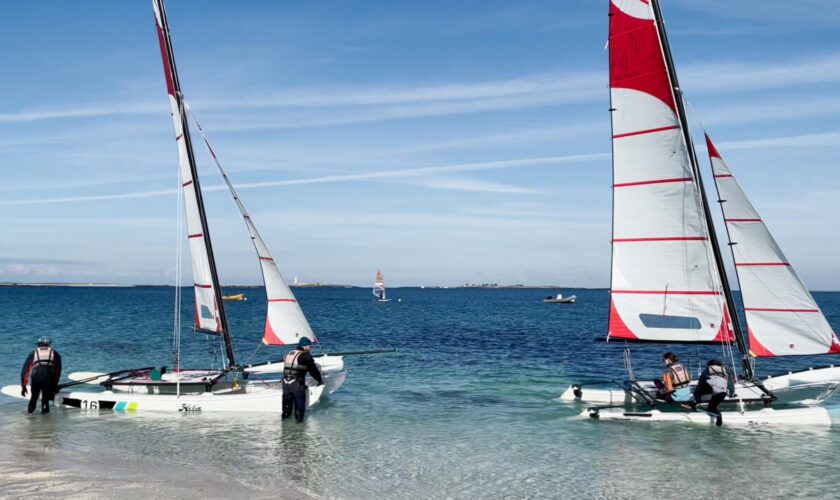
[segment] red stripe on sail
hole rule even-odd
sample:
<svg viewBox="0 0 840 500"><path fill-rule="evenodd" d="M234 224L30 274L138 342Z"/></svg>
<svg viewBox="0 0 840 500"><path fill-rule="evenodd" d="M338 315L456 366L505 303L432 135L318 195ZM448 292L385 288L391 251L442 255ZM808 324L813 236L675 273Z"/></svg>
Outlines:
<svg viewBox="0 0 840 500"><path fill-rule="evenodd" d="M722 159L722 158L718 151L712 142L708 134L705 134L706 144L707 142L707 148L710 156L715 158ZM719 176L714 176L717 177Z"/></svg>
<svg viewBox="0 0 840 500"><path fill-rule="evenodd" d="M613 135L613 139L623 138L631 136L642 135L664 131L678 129L679 127L677 124L672 126L668 126L656 128L637 131L618 134Z"/></svg>
<svg viewBox="0 0 840 500"><path fill-rule="evenodd" d="M273 258L269 257L264 257L260 256L259 259L260 260L265 261L269 261L273 262L274 260Z"/></svg>
<svg viewBox="0 0 840 500"><path fill-rule="evenodd" d="M291 299L285 298L287 299L268 299L268 302L293 302L291 303L297 302L296 299Z"/></svg>
<svg viewBox="0 0 840 500"><path fill-rule="evenodd" d="M676 113L676 108L669 79L667 75L664 59L657 29L652 19L639 19L626 14L611 2L610 9L609 49L610 53L610 88L624 88L644 92L659 99Z"/></svg>
<svg viewBox="0 0 840 500"><path fill-rule="evenodd" d="M715 291L703 291L669 290L612 290L611 294L638 294L661 295L721 295L723 292Z"/></svg>
<svg viewBox="0 0 840 500"><path fill-rule="evenodd" d="M629 328L618 313L613 301L611 299L610 304L610 311L608 333L608 338L610 339L614 338L619 339L639 339Z"/></svg>
<svg viewBox="0 0 840 500"><path fill-rule="evenodd" d="M181 135L176 136L176 142L182 139L184 135L183 134L179 134Z"/></svg>
<svg viewBox="0 0 840 500"><path fill-rule="evenodd" d="M729 343L734 342L735 338L734 335L734 331L730 327L730 317L726 306L724 303L723 310L723 322L716 336L712 341L719 342L727 342Z"/></svg>
<svg viewBox="0 0 840 500"><path fill-rule="evenodd" d="M208 284L202 284L194 283L194 286L200 288L207 289L211 289L212 287L212 285Z"/></svg>
<svg viewBox="0 0 840 500"><path fill-rule="evenodd" d="M727 222L759 222L763 221L759 218L733 218L731 219L724 219L726 223Z"/></svg>
<svg viewBox="0 0 840 500"><path fill-rule="evenodd" d="M188 235L188 238L195 238L202 237L203 235L203 233L200 233L196 234L192 234Z"/></svg>
<svg viewBox="0 0 840 500"><path fill-rule="evenodd" d="M614 188L635 186L643 185L656 184L668 183L685 182L692 182L694 178L681 178L665 179L645 181L641 181L625 183L614 184L613 186Z"/></svg>
<svg viewBox="0 0 840 500"><path fill-rule="evenodd" d="M266 318L264 334L263 343L267 345L285 345L285 343L280 339L271 326L270 321L268 315Z"/></svg>
<svg viewBox="0 0 840 500"><path fill-rule="evenodd" d="M769 312L792 313L818 313L821 311L818 309L794 309L772 308L744 308L745 311L752 312Z"/></svg>
<svg viewBox="0 0 840 500"><path fill-rule="evenodd" d="M159 20L156 20L157 29L164 70L168 93L174 97L175 93L173 76L171 72L164 33ZM163 14L161 11L161 17Z"/></svg>
<svg viewBox="0 0 840 500"><path fill-rule="evenodd" d="M768 262L766 263L737 263L734 265L739 266L790 266L790 264L786 262Z"/></svg>
<svg viewBox="0 0 840 500"><path fill-rule="evenodd" d="M615 243L640 242L647 242L670 241L704 241L708 239L707 237L697 236L699 237L662 237L640 238L619 238L611 240Z"/></svg>
<svg viewBox="0 0 840 500"><path fill-rule="evenodd" d="M752 329L748 327L749 349L750 354L754 357L773 357L777 355L770 351L759 342L756 337L752 331Z"/></svg>
<svg viewBox="0 0 840 500"><path fill-rule="evenodd" d="M713 178L730 178L734 176L731 174L718 174L713 176L715 177Z"/></svg>
<svg viewBox="0 0 840 500"><path fill-rule="evenodd" d="M189 181L188 181L182 184L182 187L186 187L192 184L194 182L191 180Z"/></svg>

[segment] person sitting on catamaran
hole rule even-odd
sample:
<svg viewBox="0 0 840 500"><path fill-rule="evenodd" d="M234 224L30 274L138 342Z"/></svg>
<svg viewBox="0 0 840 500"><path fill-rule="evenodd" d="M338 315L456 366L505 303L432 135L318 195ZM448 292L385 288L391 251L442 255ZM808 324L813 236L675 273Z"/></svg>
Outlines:
<svg viewBox="0 0 840 500"><path fill-rule="evenodd" d="M27 381L31 386L31 395L28 407L28 413L33 414L40 394L42 404L42 414L49 413L49 402L53 399L60 376L62 365L60 354L51 347L51 339L45 335L37 339L37 348L28 355L21 372L21 394L24 398L27 394Z"/></svg>
<svg viewBox="0 0 840 500"><path fill-rule="evenodd" d="M699 379L693 395L693 399L689 402L693 410L705 395L711 395L708 405L707 410L710 413L718 414L718 406L726 397L727 393L734 393L734 384L727 375L726 369L718 359L713 359L708 362Z"/></svg>
<svg viewBox="0 0 840 500"><path fill-rule="evenodd" d="M300 337L297 348L289 352L284 358L284 371L282 405L282 420L287 419L294 410L296 422L303 422L306 406L307 387L305 381L306 374L309 373L320 385L324 384L321 374L310 352L312 341L306 337Z"/></svg>
<svg viewBox="0 0 840 500"><path fill-rule="evenodd" d="M691 379L690 372L678 361L678 357L673 352L666 352L663 356L663 361L666 365L666 369L662 376L662 380L655 380L654 382L657 388L656 398L665 400L670 402L674 401L674 393L680 389L686 388L690 385Z"/></svg>

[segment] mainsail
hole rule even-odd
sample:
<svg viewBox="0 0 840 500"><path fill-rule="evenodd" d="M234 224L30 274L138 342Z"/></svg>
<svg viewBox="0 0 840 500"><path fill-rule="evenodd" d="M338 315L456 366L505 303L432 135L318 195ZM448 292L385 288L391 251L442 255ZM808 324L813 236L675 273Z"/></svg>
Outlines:
<svg viewBox="0 0 840 500"><path fill-rule="evenodd" d="M196 118L192 115L197 128L235 202L241 213L255 249L260 263L267 299L267 313L262 343L269 345L283 345L297 343L300 337L307 337L313 342L318 342L295 297L281 275L280 271L236 191L233 185L211 146L207 137Z"/></svg>
<svg viewBox="0 0 840 500"><path fill-rule="evenodd" d="M384 278L381 271L377 270L375 281L372 292L379 300L386 300Z"/></svg>
<svg viewBox="0 0 840 500"><path fill-rule="evenodd" d="M759 357L793 355L834 354L840 353L840 343L812 296L800 279L707 134L706 141L714 176L729 237L747 320L751 355Z"/></svg>
<svg viewBox="0 0 840 500"><path fill-rule="evenodd" d="M610 7L609 51L613 149L613 218L611 303L608 339L669 342L731 342L733 338L727 305L696 172L687 141L686 125L678 110L678 103L663 44L651 4L641 0L612 0Z"/></svg>
<svg viewBox="0 0 840 500"><path fill-rule="evenodd" d="M234 354L221 297L221 292L214 259L209 230L205 214L197 170L193 152L183 97L181 93L165 11L161 0L152 0L164 70L179 156L179 164L184 198L194 284L196 308L195 313L195 327L198 331L223 335L225 341L228 364L235 367Z"/></svg>

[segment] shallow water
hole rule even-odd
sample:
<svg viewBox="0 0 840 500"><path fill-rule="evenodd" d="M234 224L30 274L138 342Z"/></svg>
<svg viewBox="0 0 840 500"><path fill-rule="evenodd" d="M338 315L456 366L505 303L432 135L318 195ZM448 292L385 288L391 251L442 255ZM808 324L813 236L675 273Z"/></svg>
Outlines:
<svg viewBox="0 0 840 500"><path fill-rule="evenodd" d="M53 493L78 496L229 497L235 494L250 497L394 498L579 497L602 498L674 498L694 495L749 498L830 496L834 490L834 456L840 448L840 433L824 429L787 431L599 422L574 418L583 408L556 400L570 382L586 379L622 379L621 346L591 342L606 329L608 294L605 290L562 290L579 296L575 305L546 305L540 300L551 291L522 289L393 289L389 295L402 302L375 303L367 289L296 289L296 295L324 345L329 351L395 347L398 353L345 358L349 374L346 385L310 413L302 426L265 415L160 415L58 410L46 417L25 415L22 401L3 397L0 403L0 484L5 497ZM36 336L48 333L64 357L65 371L107 371L130 367L171 364L172 288L0 288L0 350L7 362L0 370L2 383L17 383L20 367ZM243 361L258 347L265 302L257 289L229 290L248 294L249 301L226 304L239 355ZM220 360L218 341L185 331L183 339L185 365L206 367ZM663 346L647 346L633 350L637 376L655 377ZM759 363L764 375L831 360L801 358ZM840 323L840 293L819 293L814 294L833 325ZM691 364L719 353L715 348L675 348ZM280 351L262 347L253 359L280 356ZM192 305L185 304L187 322Z"/></svg>

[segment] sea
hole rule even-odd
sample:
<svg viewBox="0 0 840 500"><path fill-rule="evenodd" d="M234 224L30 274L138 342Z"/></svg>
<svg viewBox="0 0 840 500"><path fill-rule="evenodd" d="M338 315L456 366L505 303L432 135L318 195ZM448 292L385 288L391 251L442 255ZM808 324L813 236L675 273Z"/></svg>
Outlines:
<svg viewBox="0 0 840 500"><path fill-rule="evenodd" d="M782 429L606 422L578 417L585 407L557 399L571 383L626 379L622 345L593 342L606 332L609 297L608 290L576 289L392 288L387 303L375 302L369 288L297 288L295 293L323 348L328 352L394 349L393 353L346 356L347 383L308 413L305 423L281 422L277 414L164 414L56 409L47 415L26 415L24 401L0 395L0 498L54 495L70 498L362 498L840 498L835 478L840 432L828 428ZM0 289L0 382L17 385L21 366L38 336L49 335L64 360L64 375L74 371L109 371L142 366L173 366L174 287L5 287ZM246 293L248 301L226 303L237 352L242 362L282 357L283 348L260 346L265 307L262 288L225 289L225 293ZM184 290L182 354L183 366L208 367L221 364L220 339L191 332L192 291ZM690 367L722 353L715 347L643 345L633 348L633 367L638 378L655 378L661 370L661 352L673 349ZM758 361L760 376L829 363L832 359L800 358ZM813 294L834 327L840 326L840 293L818 292ZM543 304L544 296L559 292L577 295L577 303L568 305Z"/></svg>

